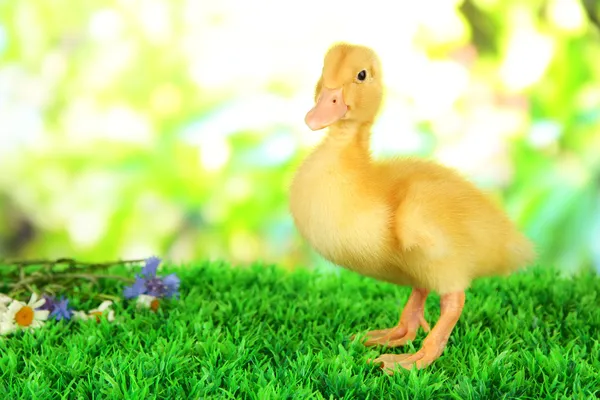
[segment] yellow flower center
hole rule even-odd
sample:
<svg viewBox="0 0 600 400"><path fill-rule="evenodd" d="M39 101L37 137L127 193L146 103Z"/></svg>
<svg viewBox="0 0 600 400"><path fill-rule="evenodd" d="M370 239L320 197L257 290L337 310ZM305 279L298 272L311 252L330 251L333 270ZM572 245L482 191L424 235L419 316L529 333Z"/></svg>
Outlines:
<svg viewBox="0 0 600 400"><path fill-rule="evenodd" d="M30 326L34 319L34 311L31 307L27 306L23 306L19 311L15 313L15 320L18 325L24 327Z"/></svg>
<svg viewBox="0 0 600 400"><path fill-rule="evenodd" d="M153 299L150 304L150 306L151 310L156 312L159 307L159 303L158 299Z"/></svg>

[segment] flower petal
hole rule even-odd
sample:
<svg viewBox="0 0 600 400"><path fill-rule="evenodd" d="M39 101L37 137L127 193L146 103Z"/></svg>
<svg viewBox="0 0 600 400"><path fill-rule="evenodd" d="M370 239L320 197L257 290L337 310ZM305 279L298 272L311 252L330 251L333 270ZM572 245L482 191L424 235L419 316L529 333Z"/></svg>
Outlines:
<svg viewBox="0 0 600 400"><path fill-rule="evenodd" d="M165 296L166 297L178 296L178 291L180 284L180 280L175 273L167 275L163 278L163 282L167 289Z"/></svg>
<svg viewBox="0 0 600 400"><path fill-rule="evenodd" d="M164 284L168 286L172 286L176 288L178 288L180 284L180 280L176 274L174 273L173 273L164 277L163 280Z"/></svg>
<svg viewBox="0 0 600 400"><path fill-rule="evenodd" d="M44 326L44 321L34 319L30 325L29 324L29 328L34 329L40 328L40 327Z"/></svg>
<svg viewBox="0 0 600 400"><path fill-rule="evenodd" d="M35 310L34 313L34 320L41 321L47 320L50 313L48 310Z"/></svg>
<svg viewBox="0 0 600 400"><path fill-rule="evenodd" d="M151 278L156 276L157 269L161 261L161 259L157 257L153 256L147 259L144 267L141 272L143 276L147 278Z"/></svg>
<svg viewBox="0 0 600 400"><path fill-rule="evenodd" d="M142 308L147 309L151 309L153 308L153 304L156 300L157 302L158 297L150 296L143 296L145 297L139 299L136 305L138 309Z"/></svg>
<svg viewBox="0 0 600 400"><path fill-rule="evenodd" d="M0 304L4 304L5 305L10 303L13 299L8 296L4 294L0 293Z"/></svg>
<svg viewBox="0 0 600 400"><path fill-rule="evenodd" d="M86 320L89 319L89 315L86 313L82 311L74 310L73 313L73 318L76 319Z"/></svg>
<svg viewBox="0 0 600 400"><path fill-rule="evenodd" d="M102 313L107 309L113 304L113 302L109 300L106 300L102 302L98 308L94 309L88 311L88 314L92 314L93 313L98 312Z"/></svg>
<svg viewBox="0 0 600 400"><path fill-rule="evenodd" d="M146 287L144 279L136 275L136 279L132 286L129 286L124 289L123 293L124 297L129 299L132 298L136 297L142 294L146 293Z"/></svg>
<svg viewBox="0 0 600 400"><path fill-rule="evenodd" d="M15 331L16 329L16 325L7 321L2 321L4 322L0 322L0 335L6 335L11 333Z"/></svg>
<svg viewBox="0 0 600 400"><path fill-rule="evenodd" d="M49 310L51 313L55 308L56 304L56 300L54 297L44 294L42 296L45 301L44 304L37 308L44 310Z"/></svg>
<svg viewBox="0 0 600 400"><path fill-rule="evenodd" d="M14 313L18 312L22 307L26 306L26 304L22 302L17 300L13 300L11 304L8 307L8 313L12 313L14 316Z"/></svg>
<svg viewBox="0 0 600 400"><path fill-rule="evenodd" d="M46 302L46 300L42 298L42 299L39 300L31 304L30 305L31 308L36 309L37 309L43 306Z"/></svg>
<svg viewBox="0 0 600 400"><path fill-rule="evenodd" d="M33 305L38 301L39 297L35 292L32 292L29 300L27 304L29 306L33 308L34 308Z"/></svg>
<svg viewBox="0 0 600 400"><path fill-rule="evenodd" d="M156 298L153 296L143 294L138 297L137 302L136 302L138 307L141 307L150 308L151 302Z"/></svg>

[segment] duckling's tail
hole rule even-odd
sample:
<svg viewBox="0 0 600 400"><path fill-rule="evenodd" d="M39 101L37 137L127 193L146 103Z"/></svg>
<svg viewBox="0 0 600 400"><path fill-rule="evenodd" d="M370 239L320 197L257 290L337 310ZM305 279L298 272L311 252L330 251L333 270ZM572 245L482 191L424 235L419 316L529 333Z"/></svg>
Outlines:
<svg viewBox="0 0 600 400"><path fill-rule="evenodd" d="M508 273L534 265L532 264L537 260L538 254L533 242L523 234L521 232L515 231L511 236L506 245L507 255L506 266L508 270L506 272Z"/></svg>

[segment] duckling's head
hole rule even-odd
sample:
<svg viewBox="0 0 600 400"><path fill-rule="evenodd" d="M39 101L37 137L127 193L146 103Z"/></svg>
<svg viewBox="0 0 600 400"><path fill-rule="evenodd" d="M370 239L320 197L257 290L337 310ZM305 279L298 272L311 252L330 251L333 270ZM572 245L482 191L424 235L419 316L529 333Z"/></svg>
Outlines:
<svg viewBox="0 0 600 400"><path fill-rule="evenodd" d="M380 60L373 50L365 46L340 43L331 47L326 53L321 76L316 86L315 99L316 105L306 114L305 121L311 130L319 130L340 123L356 123L361 124L373 122L381 106L383 89Z"/></svg>

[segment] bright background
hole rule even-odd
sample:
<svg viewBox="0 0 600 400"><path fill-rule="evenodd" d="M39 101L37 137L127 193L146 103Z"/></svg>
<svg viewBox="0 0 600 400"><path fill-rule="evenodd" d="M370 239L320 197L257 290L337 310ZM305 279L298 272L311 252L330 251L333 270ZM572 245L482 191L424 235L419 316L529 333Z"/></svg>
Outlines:
<svg viewBox="0 0 600 400"><path fill-rule="evenodd" d="M309 131L303 122L326 49L338 39L372 46L382 58L387 89L384 109L374 129L373 148L376 155L413 154L432 157L458 168L480 185L501 195L511 216L539 246L543 262L571 271L583 266L600 266L600 32L591 24L583 7L577 0L513 1L492 0L396 2L377 0L364 1L188 0L0 0L0 258L74 257L92 261L158 255L177 261L223 259L236 264L267 262L289 267L324 264L299 238L287 209L287 188L296 166L323 134Z"/></svg>

